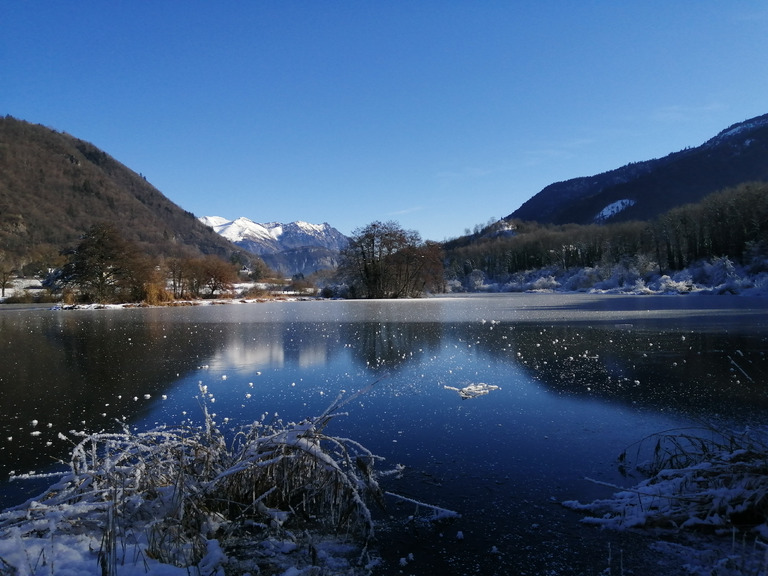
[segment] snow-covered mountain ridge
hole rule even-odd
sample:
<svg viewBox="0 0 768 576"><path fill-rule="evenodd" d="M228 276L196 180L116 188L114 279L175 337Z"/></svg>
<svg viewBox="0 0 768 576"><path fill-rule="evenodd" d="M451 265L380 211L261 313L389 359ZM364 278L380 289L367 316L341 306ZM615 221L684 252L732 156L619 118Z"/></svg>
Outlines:
<svg viewBox="0 0 768 576"><path fill-rule="evenodd" d="M309 274L318 270L333 268L337 265L339 252L348 245L348 238L327 223L315 224L302 221L296 221L289 223L258 223L244 216L233 220L218 216L206 216L198 218L202 223L211 228L217 233L247 251L259 255L273 269L289 276L300 274Z"/></svg>
<svg viewBox="0 0 768 576"><path fill-rule="evenodd" d="M313 224L301 221L286 223L273 222L269 223L257 223L250 219L243 217L231 220L218 216L207 216L198 218L204 224L210 227L219 234L234 243L240 245L249 251L258 255L277 253L286 250L312 246L326 248L339 251L347 245L348 239L340 232L328 224Z"/></svg>

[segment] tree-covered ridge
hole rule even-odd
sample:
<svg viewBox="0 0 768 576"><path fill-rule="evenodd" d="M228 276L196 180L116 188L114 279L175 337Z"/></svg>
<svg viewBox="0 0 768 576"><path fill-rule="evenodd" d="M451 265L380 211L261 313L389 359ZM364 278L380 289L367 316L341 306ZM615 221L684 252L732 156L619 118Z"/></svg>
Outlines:
<svg viewBox="0 0 768 576"><path fill-rule="evenodd" d="M708 194L747 182L768 180L768 114L732 125L700 146L672 153L662 158L633 163L601 174L576 178L548 185L506 218L555 224L591 224L606 207L622 201L625 208L612 214L609 221L650 220L675 207L700 201Z"/></svg>
<svg viewBox="0 0 768 576"><path fill-rule="evenodd" d="M650 221L635 221L604 225L545 225L517 220L501 221L475 234L446 243L446 277L471 290L481 281L505 283L526 270L550 268L558 269L608 267L632 260L634 266L648 273L666 274L680 270L698 261L726 257L739 264L755 268L768 267L768 183L747 183L706 196L701 202L675 208Z"/></svg>
<svg viewBox="0 0 768 576"><path fill-rule="evenodd" d="M191 214L170 201L141 175L129 169L93 145L64 133L7 116L0 118L0 248L6 261L13 261L16 268L35 273L60 264L59 252L62 248L73 245L83 233L95 224L107 222L115 226L125 239L137 245L141 252L155 256L215 254L228 257L236 248L202 224Z"/></svg>

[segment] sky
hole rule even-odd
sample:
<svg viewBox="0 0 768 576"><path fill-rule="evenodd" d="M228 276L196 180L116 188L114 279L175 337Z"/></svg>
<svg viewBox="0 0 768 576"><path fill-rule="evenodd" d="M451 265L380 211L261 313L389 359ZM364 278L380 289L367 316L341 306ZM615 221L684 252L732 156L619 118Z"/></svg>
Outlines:
<svg viewBox="0 0 768 576"><path fill-rule="evenodd" d="M146 178L176 204L198 216L246 217L257 222L326 222L348 235L372 222L393 220L427 240L443 241L507 215L550 183L598 173L698 145L730 125L768 112L768 5L762 0L702 0L619 2L612 0L442 0L270 1L132 0L5 0L0 7L0 113L53 128L90 142Z"/></svg>

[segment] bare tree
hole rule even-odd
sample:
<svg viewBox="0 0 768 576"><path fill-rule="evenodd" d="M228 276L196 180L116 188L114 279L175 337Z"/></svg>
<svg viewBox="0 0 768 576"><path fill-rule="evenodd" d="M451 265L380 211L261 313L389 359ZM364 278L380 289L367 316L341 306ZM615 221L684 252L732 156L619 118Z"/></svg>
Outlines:
<svg viewBox="0 0 768 576"><path fill-rule="evenodd" d="M394 298L418 296L426 290L442 284L442 263L439 246L433 243L423 244L417 231L405 230L393 221L385 222L375 221L367 226L354 231L348 247L342 252L339 270L342 277L350 285L352 294L368 298Z"/></svg>
<svg viewBox="0 0 768 576"><path fill-rule="evenodd" d="M6 288L10 286L12 278L16 269L11 260L4 251L0 251L0 297L4 298L5 296Z"/></svg>
<svg viewBox="0 0 768 576"><path fill-rule="evenodd" d="M183 278L183 292L194 298L202 297L206 289L210 297L218 293L230 292L234 289L234 283L237 279L237 267L233 264L215 256L210 255L198 258L188 258L183 261L180 273Z"/></svg>

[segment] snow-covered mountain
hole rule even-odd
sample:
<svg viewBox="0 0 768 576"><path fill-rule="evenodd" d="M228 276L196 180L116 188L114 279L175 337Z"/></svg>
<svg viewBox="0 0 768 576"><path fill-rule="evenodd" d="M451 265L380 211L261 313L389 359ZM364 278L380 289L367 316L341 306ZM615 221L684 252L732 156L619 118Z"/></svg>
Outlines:
<svg viewBox="0 0 768 576"><path fill-rule="evenodd" d="M333 268L338 264L338 254L347 246L348 238L327 223L315 224L299 221L288 223L258 223L244 217L231 220L217 216L205 216L198 219L203 223L225 238L249 252L259 255L272 268L286 275L309 274L318 270Z"/></svg>

